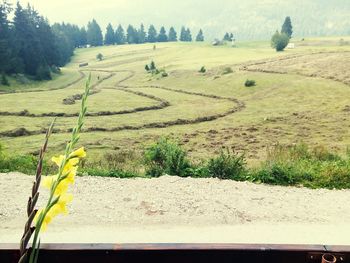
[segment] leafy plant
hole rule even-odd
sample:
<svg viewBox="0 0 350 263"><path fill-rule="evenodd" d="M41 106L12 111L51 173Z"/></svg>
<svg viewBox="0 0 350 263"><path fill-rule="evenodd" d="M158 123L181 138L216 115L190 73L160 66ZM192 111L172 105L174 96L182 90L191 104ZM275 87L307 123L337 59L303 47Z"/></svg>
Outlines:
<svg viewBox="0 0 350 263"><path fill-rule="evenodd" d="M276 32L272 37L271 42L271 46L276 49L277 52L282 51L286 48L288 44L290 39L288 35L284 33L279 33L277 30Z"/></svg>
<svg viewBox="0 0 350 263"><path fill-rule="evenodd" d="M1 85L8 86L10 86L10 84L5 74L3 72L1 75Z"/></svg>
<svg viewBox="0 0 350 263"><path fill-rule="evenodd" d="M37 167L36 180L34 183L32 190L32 194L28 202L27 207L28 220L26 224L24 233L21 240L20 251L21 257L19 261L21 263L28 262L28 255L29 257L29 263L37 263L40 245L40 233L46 230L47 226L52 220L55 217L60 214L67 214L66 204L72 201L72 194L67 193L69 185L74 183L74 179L76 175L80 159L85 157L86 153L83 147L76 150L73 149L79 140L79 134L83 125L85 115L87 110L86 103L90 88L91 74L86 85L85 92L82 99L81 109L79 115L77 124L72 133L71 140L67 143L64 155L52 158L52 161L58 166L56 175L50 176L42 177L42 165L50 134L52 133L54 121L51 125L47 133L44 145L41 150ZM39 196L39 188L41 180L43 182L43 186L49 190L49 197L45 206L38 210L34 210ZM27 245L33 233L32 248L30 252L30 257L28 254ZM34 228L31 227L34 222Z"/></svg>
<svg viewBox="0 0 350 263"><path fill-rule="evenodd" d="M226 179L243 180L245 179L246 171L246 163L244 155L240 155L233 152L228 149L226 151L222 151L219 156L210 159L207 166L208 172L210 177L214 177L222 179Z"/></svg>
<svg viewBox="0 0 350 263"><path fill-rule="evenodd" d="M102 61L104 57L101 53L98 53L96 56L96 58L97 60Z"/></svg>
<svg viewBox="0 0 350 263"><path fill-rule="evenodd" d="M206 73L206 69L205 66L202 66L199 71L199 73Z"/></svg>
<svg viewBox="0 0 350 263"><path fill-rule="evenodd" d="M256 85L256 84L255 80L251 80L247 79L245 82L245 87L251 87Z"/></svg>
<svg viewBox="0 0 350 263"><path fill-rule="evenodd" d="M176 143L166 138L161 138L158 142L154 144L147 148L144 155L146 167L146 175L149 175L153 177L158 177L164 174L174 175L181 176L186 176L186 169L190 168L190 163L187 157L187 153Z"/></svg>
<svg viewBox="0 0 350 263"><path fill-rule="evenodd" d="M156 66L154 61L151 61L149 68L151 71L156 70Z"/></svg>

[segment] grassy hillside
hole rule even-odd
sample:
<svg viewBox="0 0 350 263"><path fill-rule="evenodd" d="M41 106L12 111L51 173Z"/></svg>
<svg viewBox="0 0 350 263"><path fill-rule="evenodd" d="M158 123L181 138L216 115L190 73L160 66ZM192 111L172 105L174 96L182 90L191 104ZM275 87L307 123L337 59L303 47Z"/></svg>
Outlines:
<svg viewBox="0 0 350 263"><path fill-rule="evenodd" d="M116 152L122 149L133 149L137 151L162 136L177 138L190 152L192 160L199 160L219 151L224 147L233 147L240 152L246 152L250 164L266 157L266 149L275 143L290 144L302 142L312 145L323 145L336 150L343 150L350 144L349 125L349 63L350 46L339 46L339 38L311 39L296 43L297 48L278 53L271 49L268 42L255 42L239 43L236 48L225 46L213 47L208 44L163 43L157 45L156 51L151 44L102 47L77 50L72 62L53 81L37 84L19 85L12 80L10 90L0 85L0 124L0 140L10 152L32 153L38 151L43 139L43 131L57 115L56 131L50 143L51 151L62 150L68 132L75 122L79 104L79 98L72 104L64 104L62 100L69 99L83 92L85 76L92 72L93 93L89 98L89 111L81 143L87 147L91 158L97 158L106 152ZM148 74L144 69L144 65L153 61L168 73L168 77ZM244 82L248 79L256 80L257 86L245 87ZM96 60L97 53L102 53L105 59L101 62ZM78 64L87 61L89 66L80 69ZM203 65L207 70L204 74L198 71ZM227 73L227 68L231 68L233 72Z"/></svg>

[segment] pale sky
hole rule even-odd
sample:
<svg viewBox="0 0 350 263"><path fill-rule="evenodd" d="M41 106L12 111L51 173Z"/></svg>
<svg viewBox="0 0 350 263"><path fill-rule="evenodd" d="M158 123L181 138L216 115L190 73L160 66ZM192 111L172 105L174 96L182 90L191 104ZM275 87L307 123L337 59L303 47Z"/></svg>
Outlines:
<svg viewBox="0 0 350 263"><path fill-rule="evenodd" d="M269 39L271 34L280 28L286 16L291 16L295 34L299 36L316 35L344 35L350 33L350 0L217 0L19 0L24 7L28 2L42 15L48 18L51 24L55 22L68 22L82 26L86 26L89 21L95 18L104 32L109 21L115 29L119 23L125 28L130 24L137 27L143 22L147 30L149 24L154 24L158 30L163 25L167 31L171 25L179 32L181 26L189 27L194 35L202 28L207 39L223 36L225 32L231 32L239 38L254 39ZM15 5L17 0L7 0Z"/></svg>
<svg viewBox="0 0 350 263"><path fill-rule="evenodd" d="M182 5L187 7L190 1L186 0L107 0L59 0L55 1L49 0L20 0L21 5L25 5L29 2L41 14L47 17L51 23L64 21L80 25L84 25L94 17L100 23L103 28L110 22L116 27L120 22L125 25L130 24L139 24L143 21L147 25L151 23L166 23L170 25L172 21L167 15L163 14L158 10L172 10L175 12L171 12L176 18L176 12L184 12ZM199 1L191 1L198 3L193 5L191 3L193 10L200 11ZM187 21L183 21L186 23L190 23L190 14ZM14 4L17 0L10 0Z"/></svg>

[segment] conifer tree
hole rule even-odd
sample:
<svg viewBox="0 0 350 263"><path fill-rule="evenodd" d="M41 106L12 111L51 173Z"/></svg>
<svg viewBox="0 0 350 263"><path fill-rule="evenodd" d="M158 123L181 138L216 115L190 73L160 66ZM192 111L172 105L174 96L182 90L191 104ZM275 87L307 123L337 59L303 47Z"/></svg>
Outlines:
<svg viewBox="0 0 350 263"><path fill-rule="evenodd" d="M125 44L126 41L125 34L123 27L119 24L117 29L115 33L115 40L116 44L120 45Z"/></svg>
<svg viewBox="0 0 350 263"><path fill-rule="evenodd" d="M23 63L25 73L35 76L40 66L44 65L47 66L46 63L41 45L39 37L37 33L38 25L36 20L38 19L37 14L29 5L26 9L22 8L19 2L17 2L17 6L15 12L14 20L13 22L14 26L16 42L18 49L18 53L19 57Z"/></svg>
<svg viewBox="0 0 350 263"><path fill-rule="evenodd" d="M145 29L143 24L142 23L138 32L138 42L141 43L141 44L146 42L146 34Z"/></svg>
<svg viewBox="0 0 350 263"><path fill-rule="evenodd" d="M285 19L285 20L282 26L281 33L285 33L290 38L291 38L293 33L293 29L290 17L288 15Z"/></svg>
<svg viewBox="0 0 350 263"><path fill-rule="evenodd" d="M168 39L165 28L164 27L163 25L160 30L160 32L158 36L158 42L167 42L168 40Z"/></svg>
<svg viewBox="0 0 350 263"><path fill-rule="evenodd" d="M137 32L132 25L129 25L127 29L127 34L126 39L127 43L131 44L138 43L138 41Z"/></svg>
<svg viewBox="0 0 350 263"><path fill-rule="evenodd" d="M148 42L152 43L157 42L157 32L154 26L152 25L150 25L148 32L148 36L147 38Z"/></svg>
<svg viewBox="0 0 350 263"><path fill-rule="evenodd" d="M196 37L196 41L199 42L203 42L204 41L204 37L202 29L200 29Z"/></svg>
<svg viewBox="0 0 350 263"><path fill-rule="evenodd" d="M95 19L92 20L92 21L88 23L87 34L87 42L92 46L101 46L103 43L103 38L101 29Z"/></svg>
<svg viewBox="0 0 350 263"><path fill-rule="evenodd" d="M1 3L0 4L0 72L8 72L10 71L12 66L10 62L13 58L13 51L10 43L11 33L9 26L8 15L10 10L10 6L5 2Z"/></svg>
<svg viewBox="0 0 350 263"><path fill-rule="evenodd" d="M228 32L226 32L223 38L223 41L231 41L230 38L230 36Z"/></svg>
<svg viewBox="0 0 350 263"><path fill-rule="evenodd" d="M104 41L105 45L111 45L115 44L115 35L112 25L109 23L106 29L105 39Z"/></svg>
<svg viewBox="0 0 350 263"><path fill-rule="evenodd" d="M182 26L180 36L180 41L187 41L187 34L186 30L184 26Z"/></svg>
<svg viewBox="0 0 350 263"><path fill-rule="evenodd" d="M79 40L79 46L83 46L87 45L87 33L85 27L83 27L80 29Z"/></svg>
<svg viewBox="0 0 350 263"><path fill-rule="evenodd" d="M177 34L174 28L175 27L171 27L169 31L168 40L168 41L173 42L177 41Z"/></svg>
<svg viewBox="0 0 350 263"><path fill-rule="evenodd" d="M186 41L191 42L192 41L192 37L191 32L189 28L187 28L186 33Z"/></svg>

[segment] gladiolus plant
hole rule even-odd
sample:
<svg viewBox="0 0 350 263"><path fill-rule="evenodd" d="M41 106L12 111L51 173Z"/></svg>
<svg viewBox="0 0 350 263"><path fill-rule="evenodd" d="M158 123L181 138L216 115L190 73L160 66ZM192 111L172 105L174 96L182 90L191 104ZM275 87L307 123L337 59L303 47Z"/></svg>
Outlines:
<svg viewBox="0 0 350 263"><path fill-rule="evenodd" d="M87 110L87 98L89 94L91 77L88 78L81 104L81 108L78 120L77 125L72 132L71 140L67 143L64 154L52 158L52 161L57 165L57 174L55 175L41 177L43 155L47 146L48 139L52 131L53 124L51 125L46 137L46 141L40 153L39 162L37 170L36 182L34 182L32 193L32 197L29 199L27 212L28 214L28 220L25 228L25 232L21 241L21 258L19 262L28 262L28 251L26 248L33 233L32 249L30 250L29 263L33 263L37 262L40 245L40 234L42 231L46 231L48 225L57 215L61 214L65 215L68 213L67 204L72 201L73 195L68 192L69 186L74 183L78 167L80 160L86 156L84 148L74 149L79 139L81 130L84 122L84 118ZM42 181L42 186L49 190L49 197L45 206L36 211L34 208L39 195L38 189L41 181ZM35 227L31 227L33 221Z"/></svg>

